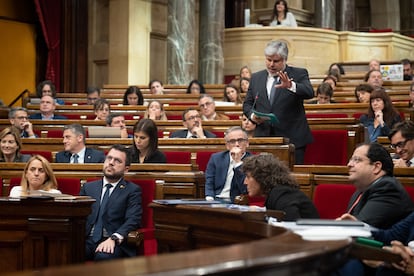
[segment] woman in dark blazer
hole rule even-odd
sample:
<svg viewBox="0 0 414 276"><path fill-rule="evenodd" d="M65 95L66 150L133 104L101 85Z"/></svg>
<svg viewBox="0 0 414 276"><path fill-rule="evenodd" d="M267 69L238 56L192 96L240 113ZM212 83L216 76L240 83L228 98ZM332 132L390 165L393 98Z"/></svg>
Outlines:
<svg viewBox="0 0 414 276"><path fill-rule="evenodd" d="M284 220L289 221L295 220L299 218L320 218L316 208L310 199L300 190L298 185L287 167L278 159L271 154L267 153L266 154L254 155L245 159L242 166L242 170L246 176L244 183L247 187L249 197L266 196L265 205L267 209L283 211L285 212Z"/></svg>
<svg viewBox="0 0 414 276"><path fill-rule="evenodd" d="M22 143L20 137L20 132L14 127L7 127L0 132L0 162L26 162L30 159L30 155L20 153L22 147Z"/></svg>
<svg viewBox="0 0 414 276"><path fill-rule="evenodd" d="M131 150L132 160L133 163L166 163L166 158L165 154L158 150L158 132L157 127L153 120L149 119L142 119L134 125L133 132L133 138Z"/></svg>

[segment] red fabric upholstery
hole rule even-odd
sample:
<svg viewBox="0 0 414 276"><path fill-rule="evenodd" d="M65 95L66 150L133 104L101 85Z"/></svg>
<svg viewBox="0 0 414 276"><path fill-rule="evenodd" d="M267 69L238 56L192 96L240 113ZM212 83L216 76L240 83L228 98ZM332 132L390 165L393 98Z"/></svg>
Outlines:
<svg viewBox="0 0 414 276"><path fill-rule="evenodd" d="M224 138L224 131L213 131L211 132L217 136L217 138Z"/></svg>
<svg viewBox="0 0 414 276"><path fill-rule="evenodd" d="M138 253L141 255L152 255L157 254L157 242L155 238L154 232L153 211L148 205L152 202L155 197L155 191L156 185L155 180L139 179L131 179L130 181L140 186L142 194L142 227L138 230L144 234L143 246L141 246Z"/></svg>
<svg viewBox="0 0 414 276"><path fill-rule="evenodd" d="M240 120L241 118L240 114L231 114L225 113L227 114L224 114L228 116L230 120Z"/></svg>
<svg viewBox="0 0 414 276"><path fill-rule="evenodd" d="M80 179L78 178L57 178L58 185L58 189L64 194L77 195L79 195L80 189Z"/></svg>
<svg viewBox="0 0 414 276"><path fill-rule="evenodd" d="M318 184L314 191L313 201L319 213L321 219L334 219L340 216L346 212L347 208L350 198L355 191L354 185L346 184Z"/></svg>
<svg viewBox="0 0 414 276"><path fill-rule="evenodd" d="M248 199L249 197L249 205L251 206L255 206L264 207L265 201L265 197L260 196L252 197L249 196Z"/></svg>
<svg viewBox="0 0 414 276"><path fill-rule="evenodd" d="M216 152L197 152L196 163L199 167L199 170L205 172L207 165L211 155Z"/></svg>
<svg viewBox="0 0 414 276"><path fill-rule="evenodd" d="M349 116L345 113L306 113L306 117L309 118L346 118Z"/></svg>
<svg viewBox="0 0 414 276"><path fill-rule="evenodd" d="M322 165L346 165L348 159L347 152L348 130L312 130L312 134L314 138L314 142L307 146L304 158L304 164L309 165L309 164Z"/></svg>
<svg viewBox="0 0 414 276"><path fill-rule="evenodd" d="M63 130L48 130L47 133L46 137L49 138L63 138Z"/></svg>
<svg viewBox="0 0 414 276"><path fill-rule="evenodd" d="M369 32L374 33L390 32L393 32L393 29L392 28L378 29L373 28L369 30Z"/></svg>
<svg viewBox="0 0 414 276"><path fill-rule="evenodd" d="M34 150L22 150L21 153L24 154L29 154L33 156L34 155L40 155L47 159L50 162L52 162L52 152L48 151Z"/></svg>
<svg viewBox="0 0 414 276"><path fill-rule="evenodd" d="M413 202L414 200L414 187L406 186L405 187L406 190L410 196Z"/></svg>
<svg viewBox="0 0 414 276"><path fill-rule="evenodd" d="M172 164L191 164L191 152L187 152L183 151L184 152L172 151L168 151L163 153L166 155L167 163Z"/></svg>
<svg viewBox="0 0 414 276"><path fill-rule="evenodd" d="M198 106L198 102L186 101L173 101L169 102L170 107L171 106L176 105L193 106Z"/></svg>
<svg viewBox="0 0 414 276"><path fill-rule="evenodd" d="M167 115L168 120L177 120L182 121L182 115Z"/></svg>

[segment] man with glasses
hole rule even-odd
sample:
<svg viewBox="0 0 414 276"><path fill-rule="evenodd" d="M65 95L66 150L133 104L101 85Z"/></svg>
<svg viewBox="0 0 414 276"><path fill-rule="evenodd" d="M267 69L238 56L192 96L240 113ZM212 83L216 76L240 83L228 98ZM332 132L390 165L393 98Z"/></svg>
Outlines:
<svg viewBox="0 0 414 276"><path fill-rule="evenodd" d="M105 159L103 166L103 177L102 179L84 184L81 189L80 194L92 197L96 201L92 206L92 213L87 217L86 226L86 259L97 261L136 256L136 247L129 245L127 241L128 233L139 228L141 224L142 211L141 204L141 190L139 186L124 179L124 175L128 172L131 162L129 150L124 145L113 145L110 149Z"/></svg>
<svg viewBox="0 0 414 276"><path fill-rule="evenodd" d="M202 124L201 117L198 111L193 108L189 108L184 111L182 116L183 124L186 129L182 130L174 131L176 132L171 133L170 138L216 138L216 135L207 130L203 130Z"/></svg>
<svg viewBox="0 0 414 276"><path fill-rule="evenodd" d="M98 87L90 86L88 86L86 91L87 97L87 104L90 105L94 105L95 102L99 99L100 99L100 89Z"/></svg>
<svg viewBox="0 0 414 276"><path fill-rule="evenodd" d="M26 108L21 107L17 107L11 109L8 115L11 125L15 127L20 130L20 137L23 138L34 138L38 137L34 133L32 124L28 119L28 113Z"/></svg>
<svg viewBox="0 0 414 276"><path fill-rule="evenodd" d="M215 104L214 99L213 97L206 94L202 94L200 97L199 101L199 105L200 111L202 115L202 120L229 120L229 117L223 114L215 112Z"/></svg>
<svg viewBox="0 0 414 276"><path fill-rule="evenodd" d="M249 146L247 133L239 126L235 126L228 129L225 134L226 147L226 151L215 153L210 157L205 174L206 179L205 184L205 192L206 200L213 200L218 199L229 202L233 202L235 197L243 194L247 194L246 186L244 184L244 174L239 169L243 162L243 159L251 155L252 154L246 151Z"/></svg>
<svg viewBox="0 0 414 276"><path fill-rule="evenodd" d="M406 120L408 121L399 122L395 125L388 136L391 142L390 147L395 151L396 155L393 160L395 167L414 167L414 122Z"/></svg>

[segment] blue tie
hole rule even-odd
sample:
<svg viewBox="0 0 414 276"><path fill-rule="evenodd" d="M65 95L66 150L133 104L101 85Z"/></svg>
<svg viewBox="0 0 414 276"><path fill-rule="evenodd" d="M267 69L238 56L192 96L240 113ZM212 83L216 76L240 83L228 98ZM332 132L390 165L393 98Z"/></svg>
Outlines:
<svg viewBox="0 0 414 276"><path fill-rule="evenodd" d="M93 234L93 240L94 242L98 242L101 240L103 231L103 221L102 217L106 207L109 198L109 194L110 188L113 186L110 184L106 184L105 186L106 190L102 199L100 205L96 222L95 223Z"/></svg>

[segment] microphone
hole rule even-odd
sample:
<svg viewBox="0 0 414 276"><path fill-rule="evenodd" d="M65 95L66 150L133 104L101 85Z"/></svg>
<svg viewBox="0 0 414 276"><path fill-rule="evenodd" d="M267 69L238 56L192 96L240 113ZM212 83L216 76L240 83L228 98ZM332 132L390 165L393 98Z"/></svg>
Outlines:
<svg viewBox="0 0 414 276"><path fill-rule="evenodd" d="M257 93L254 100L252 107L252 110L255 109L256 104L258 97L258 93Z"/></svg>

